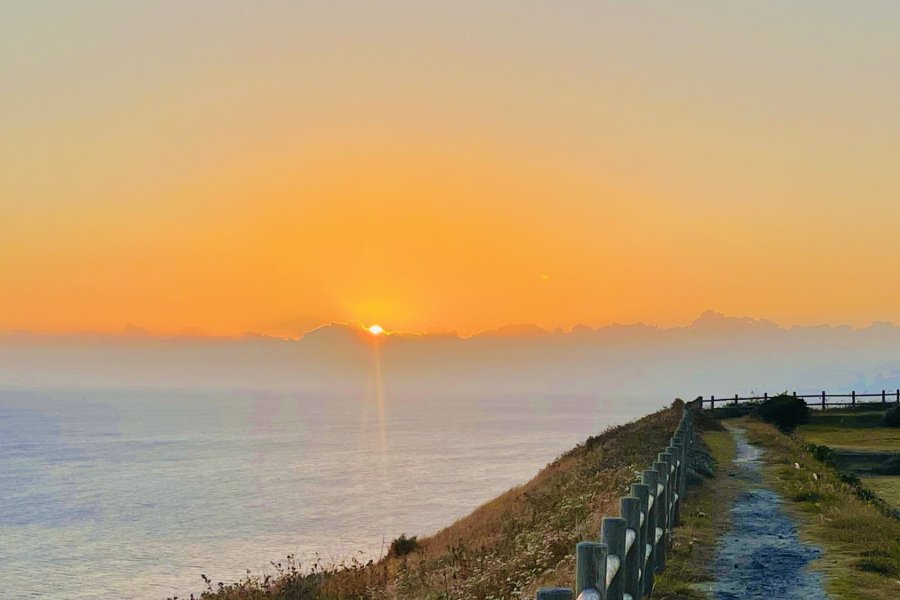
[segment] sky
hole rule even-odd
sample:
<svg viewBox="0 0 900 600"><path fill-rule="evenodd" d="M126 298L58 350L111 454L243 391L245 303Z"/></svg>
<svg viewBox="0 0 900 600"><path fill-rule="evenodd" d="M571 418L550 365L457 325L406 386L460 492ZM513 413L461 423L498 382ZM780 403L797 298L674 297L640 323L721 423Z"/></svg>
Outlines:
<svg viewBox="0 0 900 600"><path fill-rule="evenodd" d="M353 320L412 331L447 329L466 334L511 323L533 323L548 328L641 321L666 326L688 323L706 308L793 324L900 321L900 177L900 3L892 2L371 2L124 2L20 0L0 3L0 330L117 332L130 324L163 334L194 328L214 336L254 332L294 336L324 323Z"/></svg>

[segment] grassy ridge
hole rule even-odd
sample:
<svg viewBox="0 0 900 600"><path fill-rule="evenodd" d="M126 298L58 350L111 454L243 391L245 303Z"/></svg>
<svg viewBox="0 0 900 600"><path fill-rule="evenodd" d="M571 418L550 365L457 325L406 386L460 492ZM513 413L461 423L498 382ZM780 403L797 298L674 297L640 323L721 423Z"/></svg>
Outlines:
<svg viewBox="0 0 900 600"><path fill-rule="evenodd" d="M212 584L202 595L203 600L290 600L385 599L450 600L527 598L541 586L569 584L574 580L574 547L577 542L598 537L602 516L617 515L620 496L627 494L637 472L645 468L668 443L681 416L681 403L628 424L615 427L585 441L547 466L531 481L509 491L431 537L419 540L420 548L403 557L391 556L365 564L299 566L290 559L280 566L274 577L248 576L244 581L230 585Z"/></svg>

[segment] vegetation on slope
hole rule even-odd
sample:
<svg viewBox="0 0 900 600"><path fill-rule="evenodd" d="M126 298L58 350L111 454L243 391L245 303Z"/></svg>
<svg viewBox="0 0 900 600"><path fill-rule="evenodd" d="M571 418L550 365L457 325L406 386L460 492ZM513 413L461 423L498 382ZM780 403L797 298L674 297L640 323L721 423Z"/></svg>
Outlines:
<svg viewBox="0 0 900 600"><path fill-rule="evenodd" d="M591 438L551 463L527 484L514 488L433 536L417 540L418 548L402 556L385 556L381 561L305 568L290 559L276 568L276 577L249 576L242 582L229 585L210 583L202 596L203 600L291 600L384 599L451 600L528 598L540 587L571 583L574 578L574 549L576 542L598 538L602 516L618 514L619 497L627 494L637 472L646 467L666 445L681 416L681 402L635 422L613 428Z"/></svg>

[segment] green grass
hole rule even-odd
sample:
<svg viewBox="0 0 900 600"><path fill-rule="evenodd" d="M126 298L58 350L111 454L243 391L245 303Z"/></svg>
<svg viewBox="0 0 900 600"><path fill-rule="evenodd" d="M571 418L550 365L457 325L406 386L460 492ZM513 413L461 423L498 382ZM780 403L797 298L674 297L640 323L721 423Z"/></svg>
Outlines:
<svg viewBox="0 0 900 600"><path fill-rule="evenodd" d="M847 450L882 451L891 451L900 452L900 428L888 428L879 426L883 411L864 411L835 410L812 413L810 422L799 427L796 432L809 442Z"/></svg>
<svg viewBox="0 0 900 600"><path fill-rule="evenodd" d="M739 490L739 481L729 476L734 470L733 460L736 452L735 441L727 431L705 431L701 437L706 449L715 462L715 477L703 481L699 485L688 488L682 513L682 525L673 531L673 544L667 557L666 570L656 578L653 598L659 600L698 600L707 598L704 583L712 581L714 574L711 570L714 557L717 536L728 527L728 515L731 502Z"/></svg>
<svg viewBox="0 0 900 600"><path fill-rule="evenodd" d="M808 452L800 439L786 436L773 427L750 419L743 419L740 423L748 432L751 442L766 449L764 457L766 479L773 488L791 501L786 508L797 517L802 535L825 550L825 556L814 565L825 574L827 590L837 598L875 600L895 600L900 594L900 521L888 516L874 503L860 498L860 489L844 481L834 469L817 460ZM861 431L877 429L862 427Z"/></svg>
<svg viewBox="0 0 900 600"><path fill-rule="evenodd" d="M900 508L900 476L866 476L861 478L863 485L870 489L887 502L893 506Z"/></svg>

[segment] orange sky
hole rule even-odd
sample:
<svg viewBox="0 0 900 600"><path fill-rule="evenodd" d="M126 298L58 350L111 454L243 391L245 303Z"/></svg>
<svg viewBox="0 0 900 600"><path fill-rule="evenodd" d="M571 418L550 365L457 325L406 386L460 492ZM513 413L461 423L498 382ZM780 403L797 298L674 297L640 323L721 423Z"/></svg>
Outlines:
<svg viewBox="0 0 900 600"><path fill-rule="evenodd" d="M522 321L550 327L639 321L667 325L686 323L706 308L793 323L900 321L900 280L892 275L900 260L900 180L896 178L900 132L896 5L874 3L866 12L823 1L820 13L798 8L682 7L678 14L636 6L599 6L595 3L434 4L399 2L377 8L361 2L309 7L275 1L250 14L237 3L142 6L87 2L50 8L23 2L0 20L0 197L0 330L118 331L130 323L164 334L194 327L211 334L268 333L293 336L324 322L354 320L399 329L447 328L465 333Z"/></svg>

